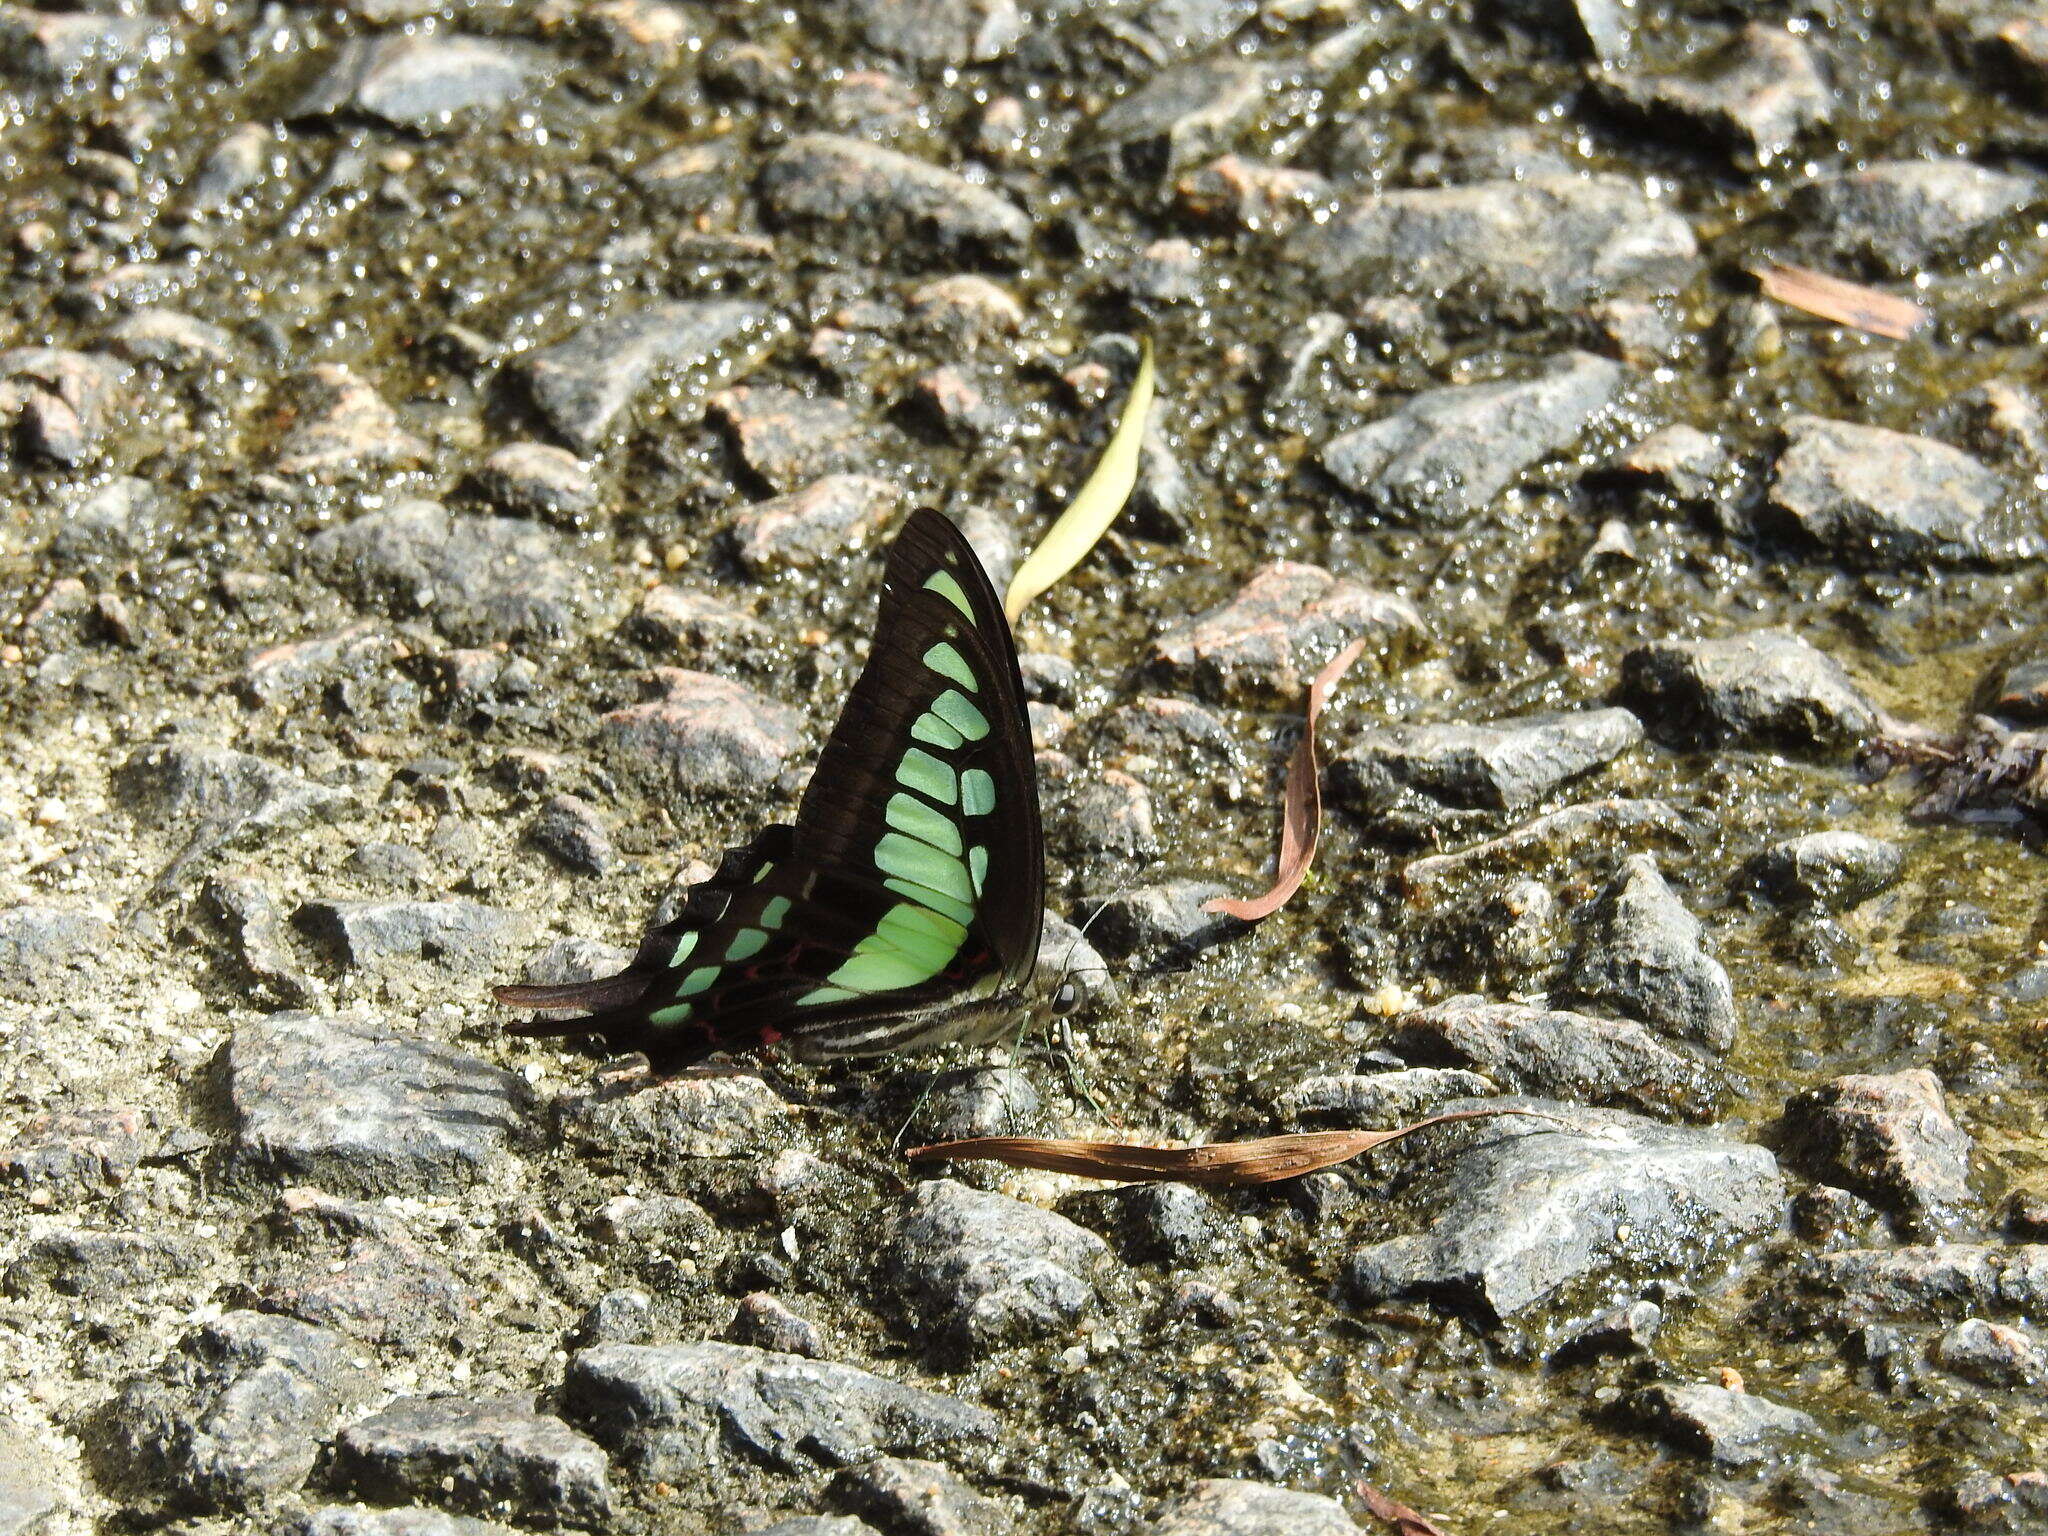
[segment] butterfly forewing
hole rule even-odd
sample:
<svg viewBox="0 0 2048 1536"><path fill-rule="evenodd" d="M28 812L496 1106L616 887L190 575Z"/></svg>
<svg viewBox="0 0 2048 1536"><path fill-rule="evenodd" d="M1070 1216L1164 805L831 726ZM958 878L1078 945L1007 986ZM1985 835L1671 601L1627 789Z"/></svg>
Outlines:
<svg viewBox="0 0 2048 1536"><path fill-rule="evenodd" d="M598 1017L546 1031L591 1028L619 1047L644 1050L660 1066L786 1039L798 1054L870 1054L917 1042L917 1027L895 1023L951 1002L1023 984L1035 963L1043 896L1042 842L1027 719L1014 647L995 592L962 535L937 512L912 515L891 550L871 655L819 759L793 829L772 829L685 900L683 916L654 935L629 972L642 978L638 994L622 1004L616 977L588 985ZM513 1001L574 1006L581 1000L558 988L545 1001L528 989L506 989Z"/></svg>

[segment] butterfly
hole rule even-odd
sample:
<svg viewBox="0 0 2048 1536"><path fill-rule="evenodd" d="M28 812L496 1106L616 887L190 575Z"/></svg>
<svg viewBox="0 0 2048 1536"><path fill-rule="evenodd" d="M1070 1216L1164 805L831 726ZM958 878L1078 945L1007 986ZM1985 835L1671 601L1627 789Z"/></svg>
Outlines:
<svg viewBox="0 0 2048 1536"><path fill-rule="evenodd" d="M564 985L499 986L493 995L512 1007L587 1009L587 1017L513 1025L521 1036L594 1034L613 1050L643 1052L657 1073L684 1068L711 1055L777 1046L800 1060L867 1057L954 1041L986 1043L1028 1008L1065 1013L1081 999L1075 982L1038 983L1037 959L1043 918L1044 850L1032 746L1015 646L996 591L964 535L943 515L925 508L908 517L888 554L872 651L823 749L793 823L769 825L745 845L727 850L714 875L686 890L676 919L649 931L630 965L612 977Z"/></svg>

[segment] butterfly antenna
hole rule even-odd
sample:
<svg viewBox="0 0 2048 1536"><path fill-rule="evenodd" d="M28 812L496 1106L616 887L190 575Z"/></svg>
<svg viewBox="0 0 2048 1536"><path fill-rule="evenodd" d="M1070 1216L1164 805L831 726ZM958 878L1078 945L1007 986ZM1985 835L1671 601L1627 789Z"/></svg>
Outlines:
<svg viewBox="0 0 2048 1536"><path fill-rule="evenodd" d="M891 1141L890 1146L892 1151L899 1149L905 1140L908 1131L935 1088L941 1073L935 1070L929 1076L925 1085L912 1105Z"/></svg>

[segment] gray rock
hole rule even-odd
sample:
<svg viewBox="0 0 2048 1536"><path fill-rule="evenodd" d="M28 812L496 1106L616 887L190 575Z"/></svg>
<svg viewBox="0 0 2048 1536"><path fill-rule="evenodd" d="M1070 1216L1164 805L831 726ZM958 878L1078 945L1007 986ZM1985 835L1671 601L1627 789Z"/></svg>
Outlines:
<svg viewBox="0 0 2048 1536"><path fill-rule="evenodd" d="M1232 599L1160 634L1153 645L1153 667L1175 683L1233 702L1286 703L1297 708L1308 683L1321 667L1352 638L1367 638L1369 652L1378 652L1391 664L1418 649L1425 625L1419 611L1406 597L1379 591L1316 566L1279 560L1259 568Z"/></svg>
<svg viewBox="0 0 2048 1536"><path fill-rule="evenodd" d="M117 941L113 925L95 913L36 905L18 905L0 910L0 987L13 997L53 996L69 989L76 981L75 972L98 964Z"/></svg>
<svg viewBox="0 0 2048 1536"><path fill-rule="evenodd" d="M335 1482L363 1497L387 1503L415 1499L472 1511L493 1510L548 1522L600 1527L613 1513L606 1457L598 1445L555 1417L534 1412L529 1402L518 1398L429 1397L400 1399L369 1418L345 1428L335 1442L333 1465Z"/></svg>
<svg viewBox="0 0 2048 1536"><path fill-rule="evenodd" d="M1930 1322L1974 1316L2037 1315L2048 1305L2048 1244L1990 1245L1945 1243L1885 1249L1849 1249L1811 1256L1789 1267L1776 1281L1775 1299L1800 1327L1818 1326L1846 1330L1871 1322Z"/></svg>
<svg viewBox="0 0 2048 1536"><path fill-rule="evenodd" d="M293 117L327 116L348 110L419 132L447 131L462 114L501 108L525 94L550 61L536 49L454 32L391 34L350 40L342 45L326 72L286 114Z"/></svg>
<svg viewBox="0 0 2048 1536"><path fill-rule="evenodd" d="M347 792L311 783L286 768L235 750L173 739L142 746L115 771L111 787L130 810L160 830L207 840L213 846L248 841L339 816L354 804Z"/></svg>
<svg viewBox="0 0 2048 1536"><path fill-rule="evenodd" d="M968 1139L987 1136L1030 1134L1036 1131L1043 1108L1043 1100L1029 1073L1015 1068L961 1068L942 1073L933 1082L914 1121L919 1139L928 1142Z"/></svg>
<svg viewBox="0 0 2048 1536"><path fill-rule="evenodd" d="M531 1095L522 1079L443 1044L390 1037L346 1016L285 1013L239 1026L223 1052L229 1101L235 1124L231 1156L235 1172L247 1177L311 1181L336 1191L372 1196L441 1192L463 1188L498 1168L506 1145L521 1132Z"/></svg>
<svg viewBox="0 0 2048 1536"><path fill-rule="evenodd" d="M1622 177L1540 174L1521 180L1376 193L1350 203L1325 225L1306 226L1289 239L1285 254L1318 273L1335 294L1410 295L1427 301L1459 329L1561 318L1601 298L1673 296L1690 280L1698 264L1698 246L1686 221L1647 198L1637 184Z"/></svg>
<svg viewBox="0 0 2048 1536"><path fill-rule="evenodd" d="M1257 232L1284 232L1336 202L1335 184L1313 171L1227 154L1182 174L1174 183L1174 193L1179 209L1193 221ZM1277 399L1299 392L1301 381L1316 354L1336 341L1312 321L1309 336L1324 338L1299 349L1274 391Z"/></svg>
<svg viewBox="0 0 2048 1536"><path fill-rule="evenodd" d="M2007 666L1995 684L1994 711L2005 718L2035 725L2048 720L2048 658L2029 657Z"/></svg>
<svg viewBox="0 0 2048 1536"><path fill-rule="evenodd" d="M352 471L412 467L428 461L431 451L425 442L405 429L396 411L372 385L343 364L322 364L295 377L289 384L294 413L293 424L278 442L274 467L279 474L333 481Z"/></svg>
<svg viewBox="0 0 2048 1536"><path fill-rule="evenodd" d="M1208 781L1239 781L1246 771L1245 754L1231 728L1213 711L1190 700L1142 696L1114 709L1101 719L1090 745L1090 757L1140 776L1167 765L1198 770Z"/></svg>
<svg viewBox="0 0 2048 1536"><path fill-rule="evenodd" d="M354 714L367 706L398 671L403 649L395 637L377 626L360 623L331 634L266 647L251 655L238 678L238 690L250 703L280 709L326 693Z"/></svg>
<svg viewBox="0 0 2048 1536"><path fill-rule="evenodd" d="M98 452L103 434L123 418L131 402L127 384L131 370L124 362L90 353L54 347L25 347L0 351L0 421L12 425L24 451L70 467L84 464Z"/></svg>
<svg viewBox="0 0 2048 1536"><path fill-rule="evenodd" d="M318 990L301 966L294 952L285 915L260 884L249 877L216 875L209 878L202 891L203 906L225 929L250 986L248 1002L288 1006L302 1005L314 1001Z"/></svg>
<svg viewBox="0 0 2048 1536"><path fill-rule="evenodd" d="M1626 709L1609 708L1561 713L1543 713L1476 724L1443 723L1400 726L1365 731L1336 762L1352 764L1351 773L1369 766L1408 788L1418 790L1453 807L1519 812L1576 778L1609 763L1639 743L1645 734L1639 720Z"/></svg>
<svg viewBox="0 0 2048 1536"><path fill-rule="evenodd" d="M1238 931L1244 926L1235 918L1201 910L1206 901L1229 893L1229 888L1209 881L1172 881L1156 885L1123 889L1097 902L1088 902L1087 932L1105 953L1120 958L1143 955L1155 958L1161 954L1209 947Z"/></svg>
<svg viewBox="0 0 2048 1536"><path fill-rule="evenodd" d="M1975 1471L1944 1491L1935 1502L1937 1511L1956 1520L1963 1529L2024 1533L2039 1528L2048 1517L2048 1472L2033 1469L1999 1474ZM2048 36L2043 37L2044 66L2048 66Z"/></svg>
<svg viewBox="0 0 2048 1536"><path fill-rule="evenodd" d="M1663 1309L1655 1302L1640 1300L1602 1314L1571 1334L1551 1355L1554 1363L1568 1363L1606 1356L1636 1356L1648 1353L1664 1320Z"/></svg>
<svg viewBox="0 0 2048 1536"><path fill-rule="evenodd" d="M796 711L737 682L691 669L662 667L651 674L663 696L607 714L602 721L602 739L620 767L637 777L661 779L686 800L701 794L753 792L763 782L772 782L800 743L800 717Z"/></svg>
<svg viewBox="0 0 2048 1536"><path fill-rule="evenodd" d="M908 1458L885 1458L845 1470L834 1478L827 1491L832 1501L872 1520L879 1528L907 1536L997 1536L1016 1527L1018 1511L983 1496L940 1463Z"/></svg>
<svg viewBox="0 0 2048 1536"><path fill-rule="evenodd" d="M152 1372L131 1377L93 1424L86 1438L99 1476L109 1487L160 1494L178 1505L203 1510L235 1511L303 1484L350 1390L347 1342L328 1332L297 1321L235 1310L197 1328Z"/></svg>
<svg viewBox="0 0 2048 1536"><path fill-rule="evenodd" d="M530 354L517 365L535 405L552 430L579 453L589 454L604 445L617 418L641 391L665 373L735 373L752 364L785 327L760 305L735 301L654 302L588 322L570 338Z"/></svg>
<svg viewBox="0 0 2048 1536"><path fill-rule="evenodd" d="M1668 1033L1724 1053L1734 1042L1739 1016L1726 970L1703 949L1704 930L1663 878L1652 855L1632 855L1603 896L1566 976L1569 994L1642 1021Z"/></svg>
<svg viewBox="0 0 2048 1536"><path fill-rule="evenodd" d="M1855 1192L1891 1212L1907 1237L1925 1240L1955 1235L1972 1227L1976 1203L1969 1185L1969 1158L1973 1143L1949 1115L1939 1079L1925 1068L1879 1075L1857 1074L1841 1077L1795 1096L1786 1107L1784 1131L1788 1155L1816 1177Z"/></svg>
<svg viewBox="0 0 2048 1536"><path fill-rule="evenodd" d="M643 1477L681 1482L700 1478L737 1457L793 1474L854 1463L881 1454L930 1454L995 1441L998 1420L980 1407L848 1367L721 1342L655 1346L612 1344L580 1351L570 1359L562 1391L563 1410L613 1452L629 1456Z"/></svg>
<svg viewBox="0 0 2048 1536"><path fill-rule="evenodd" d="M149 542L153 522L162 509L162 499L153 483L135 476L119 475L85 491L66 506L64 521L52 540L52 551L65 559L82 560L95 555L139 553Z"/></svg>
<svg viewBox="0 0 2048 1536"><path fill-rule="evenodd" d="M908 1207L894 1219L887 1237L887 1269L918 1299L920 1321L963 1355L978 1356L1003 1346L1061 1334L1092 1306L1096 1298L1090 1276L1108 1254L1104 1240L1058 1215L1007 1197L978 1191L943 1178L918 1184Z"/></svg>
<svg viewBox="0 0 2048 1536"><path fill-rule="evenodd" d="M197 1274L214 1255L206 1245L183 1233L153 1234L72 1230L47 1232L29 1242L4 1272L4 1290L15 1297L31 1297L43 1291L100 1302L148 1290L164 1281Z"/></svg>
<svg viewBox="0 0 2048 1536"><path fill-rule="evenodd" d="M1787 445L1777 460L1767 499L1773 523L1847 564L1865 568L1915 570L1930 564L1966 563L1996 556L1995 516L2007 498L2004 476L1968 453L1935 440L1868 426L1803 415L1786 421Z"/></svg>
<svg viewBox="0 0 2048 1536"><path fill-rule="evenodd" d="M373 1346L411 1352L460 1339L477 1301L445 1265L408 1239L360 1232L340 1247L324 1242L263 1256L251 1267L246 1299L260 1310L286 1315L348 1335Z"/></svg>
<svg viewBox="0 0 2048 1536"><path fill-rule="evenodd" d="M902 495L892 483L865 475L831 474L801 489L744 508L730 527L740 563L757 574L780 569L800 569L843 557L866 546L896 514Z"/></svg>
<svg viewBox="0 0 2048 1536"><path fill-rule="evenodd" d="M310 901L298 909L293 920L302 931L332 949L346 965L380 975L402 975L421 962L430 963L442 970L473 974L494 970L527 936L531 921L522 914L459 899L432 901Z"/></svg>
<svg viewBox="0 0 2048 1536"><path fill-rule="evenodd" d="M35 1205L67 1205L112 1193L128 1180L144 1157L154 1153L159 1140L147 1114L128 1105L46 1112L31 1115L0 1154L0 1186L19 1187Z"/></svg>
<svg viewBox="0 0 2048 1536"><path fill-rule="evenodd" d="M1930 1357L1939 1368L1990 1388L2015 1388L2036 1385L2048 1376L2048 1354L2031 1335L2022 1330L1970 1317L1943 1334L1931 1346Z"/></svg>
<svg viewBox="0 0 2048 1536"><path fill-rule="evenodd" d="M630 622L635 637L648 645L678 654L710 653L728 649L741 652L767 643L774 631L742 610L705 594L662 583L647 590Z"/></svg>
<svg viewBox="0 0 2048 1536"><path fill-rule="evenodd" d="M1484 508L1521 475L1549 455L1569 447L1621 391L1626 372L1619 363L1580 352L1565 353L1531 378L1450 386L1419 393L1389 415L1330 439L1321 449L1320 460L1333 477L1377 513L1392 520L1435 526L1456 526Z"/></svg>
<svg viewBox="0 0 2048 1536"><path fill-rule="evenodd" d="M968 348L1021 332L1026 315L1018 299L1002 286L979 274L957 274L927 280L911 291L907 299L909 317L926 330Z"/></svg>
<svg viewBox="0 0 2048 1536"><path fill-rule="evenodd" d="M1608 64L1626 56L1631 47L1634 28L1632 9L1621 0L1494 0L1497 12L1532 27L1555 32L1573 48Z"/></svg>
<svg viewBox="0 0 2048 1536"><path fill-rule="evenodd" d="M1282 1121L1288 1125L1351 1129L1388 1129L1435 1112L1453 1099L1485 1097L1500 1091L1495 1083L1473 1071L1432 1067L1416 1067L1384 1072L1329 1075L1305 1079L1282 1093L1276 1107Z"/></svg>
<svg viewBox="0 0 2048 1536"><path fill-rule="evenodd" d="M851 244L866 244L897 261L980 255L1007 262L1024 256L1033 230L1029 216L1009 200L948 170L890 149L831 134L809 134L792 139L769 158L760 178L760 195L771 216L784 225L824 226Z"/></svg>
<svg viewBox="0 0 2048 1536"><path fill-rule="evenodd" d="M844 402L825 396L812 396L778 385L740 385L711 397L709 411L731 436L745 465L773 490L789 494L809 482L848 469L868 456L861 446L859 417ZM838 479L831 493L869 508L894 505L893 493L886 493L886 483L848 475Z"/></svg>
<svg viewBox="0 0 2048 1536"><path fill-rule="evenodd" d="M1252 124L1266 104L1274 81L1269 66L1254 60L1227 56L1169 66L1101 113L1092 124L1092 136L1100 146L1121 151L1140 150L1147 171L1169 175L1226 151Z"/></svg>
<svg viewBox="0 0 2048 1536"><path fill-rule="evenodd" d="M1903 867L1903 854L1896 844L1844 830L1811 833L1771 845L1745 865L1743 879L1780 901L1811 904L1835 911L1849 910L1892 886Z"/></svg>
<svg viewBox="0 0 2048 1536"><path fill-rule="evenodd" d="M1088 1225L1111 1233L1123 1258L1132 1263L1158 1262L1176 1270L1186 1270L1218 1257L1236 1232L1210 1194L1188 1186L1170 1183L1152 1183L1082 1194L1062 1202L1064 1210Z"/></svg>
<svg viewBox="0 0 2048 1536"><path fill-rule="evenodd" d="M1369 1244L1354 1254L1346 1272L1350 1291L1363 1302L1421 1294L1475 1307L1483 1314L1542 1334L1561 1307L1581 1308L1580 1315L1638 1292L1645 1278L1678 1274L1693 1284L1714 1263L1782 1220L1786 1192L1775 1161L1763 1147L1727 1140L1709 1131L1661 1125L1629 1114L1530 1101L1568 1125L1511 1117L1424 1135L1456 1134L1468 1148L1424 1170L1414 1204L1432 1214L1429 1231Z"/></svg>
<svg viewBox="0 0 2048 1536"><path fill-rule="evenodd" d="M1432 1065L1472 1069L1511 1091L1606 1107L1626 1108L1657 1118L1710 1119L1716 1095L1711 1077L1697 1062L1660 1041L1640 1024L1515 1003L1492 1003L1470 995L1402 1014L1393 1019L1390 1045L1405 1058Z"/></svg>
<svg viewBox="0 0 2048 1536"><path fill-rule="evenodd" d="M2019 215L2040 201L2041 188L2030 178L1994 171L1963 160L1889 160L1809 184L1794 201L1800 227L1820 253L1858 265L1874 275L1907 277L1929 268L1943 268L1987 245Z"/></svg>
<svg viewBox="0 0 2048 1536"><path fill-rule="evenodd" d="M1682 504L1697 504L1710 501L1716 485L1728 467L1728 456L1718 440L1697 428L1675 423L1655 431L1618 456L1610 466L1612 474L1623 481L1665 495Z"/></svg>
<svg viewBox="0 0 2048 1536"><path fill-rule="evenodd" d="M816 1359L828 1354L822 1332L812 1320L801 1315L777 1298L765 1292L755 1292L743 1297L725 1335L730 1341L773 1352Z"/></svg>
<svg viewBox="0 0 2048 1536"><path fill-rule="evenodd" d="M486 645L499 641L559 638L575 630L582 615L596 605L584 574L568 560L560 535L526 520L456 514L434 501L406 500L316 536L308 549L313 566L324 578L354 592L361 600L396 616L426 614L445 635L461 644Z"/></svg>
<svg viewBox="0 0 2048 1536"><path fill-rule="evenodd" d="M1086 776L1070 787L1060 822L1061 839L1085 860L1117 859L1146 861L1158 853L1160 846L1150 792L1143 783L1118 769L1108 769Z"/></svg>
<svg viewBox="0 0 2048 1536"><path fill-rule="evenodd" d="M513 1528L488 1521L419 1507L381 1509L341 1506L332 1506L309 1513L301 1524L287 1528L292 1536L512 1536Z"/></svg>
<svg viewBox="0 0 2048 1536"><path fill-rule="evenodd" d="M1643 719L1653 735L1674 745L1733 746L1789 751L1822 759L1849 756L1877 727L1877 711L1837 662L1798 636L1781 629L1766 629L1716 640L1651 642L1626 654L1620 684L1623 701Z"/></svg>
<svg viewBox="0 0 2048 1536"><path fill-rule="evenodd" d="M52 12L16 5L0 6L0 64L12 75L47 81L73 81L89 74L103 73L168 50L163 24L152 17L97 13L85 10Z"/></svg>
<svg viewBox="0 0 2048 1536"><path fill-rule="evenodd" d="M868 43L879 51L908 62L926 65L957 65L1003 58L1026 32L1026 19L1014 0L855 0L846 8Z"/></svg>
<svg viewBox="0 0 2048 1536"><path fill-rule="evenodd" d="M541 517L571 525L581 524L598 509L598 490L589 466L567 450L551 444L518 441L493 452L476 471L477 488L490 503L502 511L516 515Z"/></svg>
<svg viewBox="0 0 2048 1536"><path fill-rule="evenodd" d="M187 314L161 309L143 309L120 319L107 330L107 347L117 355L133 363L151 363L171 372L194 372L234 365L241 348L229 331Z"/></svg>
<svg viewBox="0 0 2048 1536"><path fill-rule="evenodd" d="M791 1107L756 1076L667 1079L624 1091L603 1086L592 1092L563 1095L554 1108L561 1137L581 1152L625 1164L675 1169L683 1160L724 1158L760 1152L787 1140Z"/></svg>
<svg viewBox="0 0 2048 1536"><path fill-rule="evenodd" d="M1747 1392L1709 1384L1658 1384L1635 1392L1625 1401L1628 1414L1672 1445L1728 1467L1747 1467L1773 1460L1802 1441L1818 1437L1820 1427L1811 1416Z"/></svg>
<svg viewBox="0 0 2048 1536"><path fill-rule="evenodd" d="M1207 1479L1194 1482L1186 1492L1168 1501L1142 1529L1141 1536L1364 1536L1363 1529L1347 1516L1342 1505L1327 1497L1246 1480Z"/></svg>
<svg viewBox="0 0 2048 1536"><path fill-rule="evenodd" d="M543 806L527 834L534 844L572 870L602 875L612 867L616 856L608 829L595 806L575 795L552 796Z"/></svg>
<svg viewBox="0 0 2048 1536"><path fill-rule="evenodd" d="M1634 112L1689 147L1703 137L1730 148L1745 164L1767 166L1789 151L1804 134L1827 123L1836 101L1809 47L1782 28L1751 21L1728 47L1710 53L1677 74L1631 72L1613 75L1599 82L1607 102Z"/></svg>

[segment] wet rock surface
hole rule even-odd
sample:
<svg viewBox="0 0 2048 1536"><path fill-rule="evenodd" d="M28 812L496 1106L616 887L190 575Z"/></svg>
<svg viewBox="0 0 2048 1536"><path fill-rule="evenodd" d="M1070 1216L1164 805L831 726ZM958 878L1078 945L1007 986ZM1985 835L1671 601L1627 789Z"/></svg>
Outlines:
<svg viewBox="0 0 2048 1536"><path fill-rule="evenodd" d="M1658 10L1598 0L1375 7L1301 0L853 0L845 5L230 3L0 5L0 262L0 1531L825 1533L1374 1531L1359 1476L1458 1532L2014 1529L2048 1520L2041 828L2048 825L2041 188L2048 25L2021 3ZM1086 981L1066 1015L1005 1018L986 1047L816 1065L779 1043L664 1080L585 1035L514 1035L491 987L610 976L732 845L794 815L840 701L870 655L882 549L912 506L958 519L1001 585L1091 473L1148 339L1159 371L1131 505L1089 557L1018 619L1048 847L1041 980ZM1171 1144L1405 1124L1455 1105L1551 1115L1441 1126L1274 1187L1091 1189L1063 1175L901 1156L920 1142L1024 1134ZM1268 885L1308 680L1351 639L1367 644L1320 719L1325 817L1313 869L1285 909L1250 925L1202 909ZM1759 289L1782 261L1925 311L1903 340L1823 319Z"/></svg>

